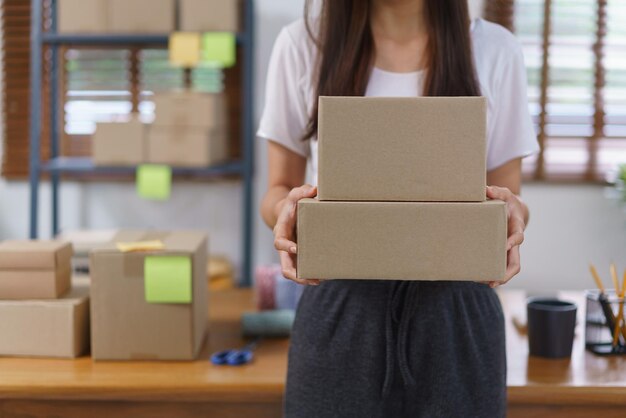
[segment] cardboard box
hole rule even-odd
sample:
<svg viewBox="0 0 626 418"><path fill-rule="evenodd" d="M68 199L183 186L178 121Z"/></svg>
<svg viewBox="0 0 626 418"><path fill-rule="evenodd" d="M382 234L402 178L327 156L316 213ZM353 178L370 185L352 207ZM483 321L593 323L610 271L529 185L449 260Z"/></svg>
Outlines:
<svg viewBox="0 0 626 418"><path fill-rule="evenodd" d="M145 127L137 118L133 118L128 121L124 122L98 123L94 134L92 138L92 160L95 165L104 166L130 166L140 164L145 162Z"/></svg>
<svg viewBox="0 0 626 418"><path fill-rule="evenodd" d="M307 279L376 279L498 281L504 279L506 264L507 216L504 201L490 201L471 203L391 202L332 202L303 199L298 204L297 228L298 240L297 272L299 277Z"/></svg>
<svg viewBox="0 0 626 418"><path fill-rule="evenodd" d="M484 201L486 180L486 99L481 97L429 97L407 98L341 97L319 97L319 174L318 183L320 200L369 201Z"/></svg>
<svg viewBox="0 0 626 418"><path fill-rule="evenodd" d="M133 242L151 240L161 240L166 248L162 251L120 253L114 242L91 252L92 302L92 357L96 360L190 360L196 357L205 338L208 317L206 268L207 258L207 240L205 235L197 232L172 232L120 231L115 238L115 242ZM163 297L157 292L164 289L156 281L164 279L153 276L163 274L171 291L164 295L172 298L171 302L154 303ZM151 262L187 260L187 271L180 273L177 266L157 265Z"/></svg>
<svg viewBox="0 0 626 418"><path fill-rule="evenodd" d="M72 291L60 299L46 301L38 300L10 301L0 301L0 356L27 356L75 358L86 352L89 344L89 286L74 286Z"/></svg>
<svg viewBox="0 0 626 418"><path fill-rule="evenodd" d="M237 32L239 28L240 4L240 0L180 0L180 25L182 31L199 32Z"/></svg>
<svg viewBox="0 0 626 418"><path fill-rule="evenodd" d="M57 14L58 18L57 31L60 33L105 33L107 30L107 14L107 0L57 0Z"/></svg>
<svg viewBox="0 0 626 418"><path fill-rule="evenodd" d="M69 290L71 277L71 259L73 252L71 244L61 241L6 241L0 244L0 299L54 299L60 297Z"/></svg>
<svg viewBox="0 0 626 418"><path fill-rule="evenodd" d="M69 242L60 240L55 241L37 240L10 240L0 243L0 270L53 270L62 265L69 264L71 258L73 254L73 247Z"/></svg>
<svg viewBox="0 0 626 418"><path fill-rule="evenodd" d="M107 0L108 6L108 28L110 33L125 33L162 34L171 32L175 30L175 4L174 0Z"/></svg>
<svg viewBox="0 0 626 418"><path fill-rule="evenodd" d="M148 142L148 161L152 163L179 166L205 167L227 160L227 145L224 129L186 128L162 127L155 126L149 129Z"/></svg>
<svg viewBox="0 0 626 418"><path fill-rule="evenodd" d="M172 92L155 94L153 100L155 107L155 118L153 126L176 127L213 128L225 126L227 123L225 98L223 94L215 94L191 91L178 91Z"/></svg>

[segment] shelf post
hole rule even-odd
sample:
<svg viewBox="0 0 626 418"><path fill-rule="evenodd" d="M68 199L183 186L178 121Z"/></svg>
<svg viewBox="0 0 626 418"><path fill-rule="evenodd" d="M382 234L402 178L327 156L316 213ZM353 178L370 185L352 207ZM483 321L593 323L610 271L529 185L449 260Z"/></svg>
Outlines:
<svg viewBox="0 0 626 418"><path fill-rule="evenodd" d="M50 126L50 158L53 159L59 157L60 151L59 106L59 53L58 55L59 46L55 44L49 45L50 51L50 77L49 81L50 89L50 117L51 121ZM60 175L58 171L53 171L50 173L51 179L51 217L52 237L56 236L59 232L59 179ZM57 29L57 0L50 0L50 33L56 33Z"/></svg>
<svg viewBox="0 0 626 418"><path fill-rule="evenodd" d="M34 239L38 237L38 215L39 193L40 169L41 160L40 149L41 132L42 64L42 44L41 42L43 6L40 0L31 0L31 21L30 42L31 46L30 69L30 105L29 162L30 202L30 238Z"/></svg>
<svg viewBox="0 0 626 418"><path fill-rule="evenodd" d="M253 90L254 86L254 0L245 0L244 21L245 32L243 46L243 66L244 76L242 93L243 107L244 128L242 132L243 167L243 232L242 247L243 260L241 285L248 287L252 284L253 266L252 261L254 217L253 211L254 205L253 183L254 177L254 94Z"/></svg>

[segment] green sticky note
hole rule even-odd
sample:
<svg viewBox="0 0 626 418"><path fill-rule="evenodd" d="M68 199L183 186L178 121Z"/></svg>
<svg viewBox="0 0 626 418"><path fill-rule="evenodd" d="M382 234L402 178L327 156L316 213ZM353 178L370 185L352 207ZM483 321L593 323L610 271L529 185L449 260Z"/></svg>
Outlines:
<svg viewBox="0 0 626 418"><path fill-rule="evenodd" d="M136 177L136 187L138 195L142 198L152 200L165 200L169 199L171 191L172 173L171 167L164 165L142 165L137 168Z"/></svg>
<svg viewBox="0 0 626 418"><path fill-rule="evenodd" d="M234 66L236 62L236 38L235 34L228 32L212 32L203 34L202 43L202 61L207 65L225 68Z"/></svg>
<svg viewBox="0 0 626 418"><path fill-rule="evenodd" d="M177 303L184 304L191 303L192 299L192 269L190 256L146 256L144 260L144 280L145 298L148 303Z"/></svg>

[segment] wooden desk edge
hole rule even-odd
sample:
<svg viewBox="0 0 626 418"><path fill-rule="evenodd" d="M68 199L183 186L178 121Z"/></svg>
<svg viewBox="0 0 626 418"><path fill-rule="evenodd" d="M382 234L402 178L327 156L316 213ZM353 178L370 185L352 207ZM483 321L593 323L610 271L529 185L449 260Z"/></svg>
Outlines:
<svg viewBox="0 0 626 418"><path fill-rule="evenodd" d="M282 402L285 385L279 384L272 385L260 384L258 385L239 385L235 387L223 386L204 389L196 387L176 386L140 387L142 388L117 386L109 388L99 386L91 388L78 386L57 388L43 386L35 387L3 387L0 393L0 400L15 399L102 401L162 401L185 402L212 402L217 401L225 403L240 403L243 399L247 402L270 403Z"/></svg>
<svg viewBox="0 0 626 418"><path fill-rule="evenodd" d="M562 387L551 385L534 385L530 386L508 386L508 401L509 405L529 404L540 405L589 405L597 404L599 405L626 406L626 396L624 396L624 387L614 386L578 386Z"/></svg>

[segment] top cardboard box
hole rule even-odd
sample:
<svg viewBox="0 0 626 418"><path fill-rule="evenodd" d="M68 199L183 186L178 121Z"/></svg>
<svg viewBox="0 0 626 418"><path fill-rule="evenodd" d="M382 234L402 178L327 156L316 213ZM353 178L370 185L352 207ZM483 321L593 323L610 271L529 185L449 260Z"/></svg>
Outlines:
<svg viewBox="0 0 626 418"><path fill-rule="evenodd" d="M346 97L319 97L319 124L318 199L323 200L364 201L484 201L486 180L486 99L482 97L434 97L400 98Z"/></svg>
<svg viewBox="0 0 626 418"><path fill-rule="evenodd" d="M0 243L0 270L53 270L64 265L69 265L73 252L72 246L69 242L59 241L23 241L18 240L14 241L7 241Z"/></svg>

